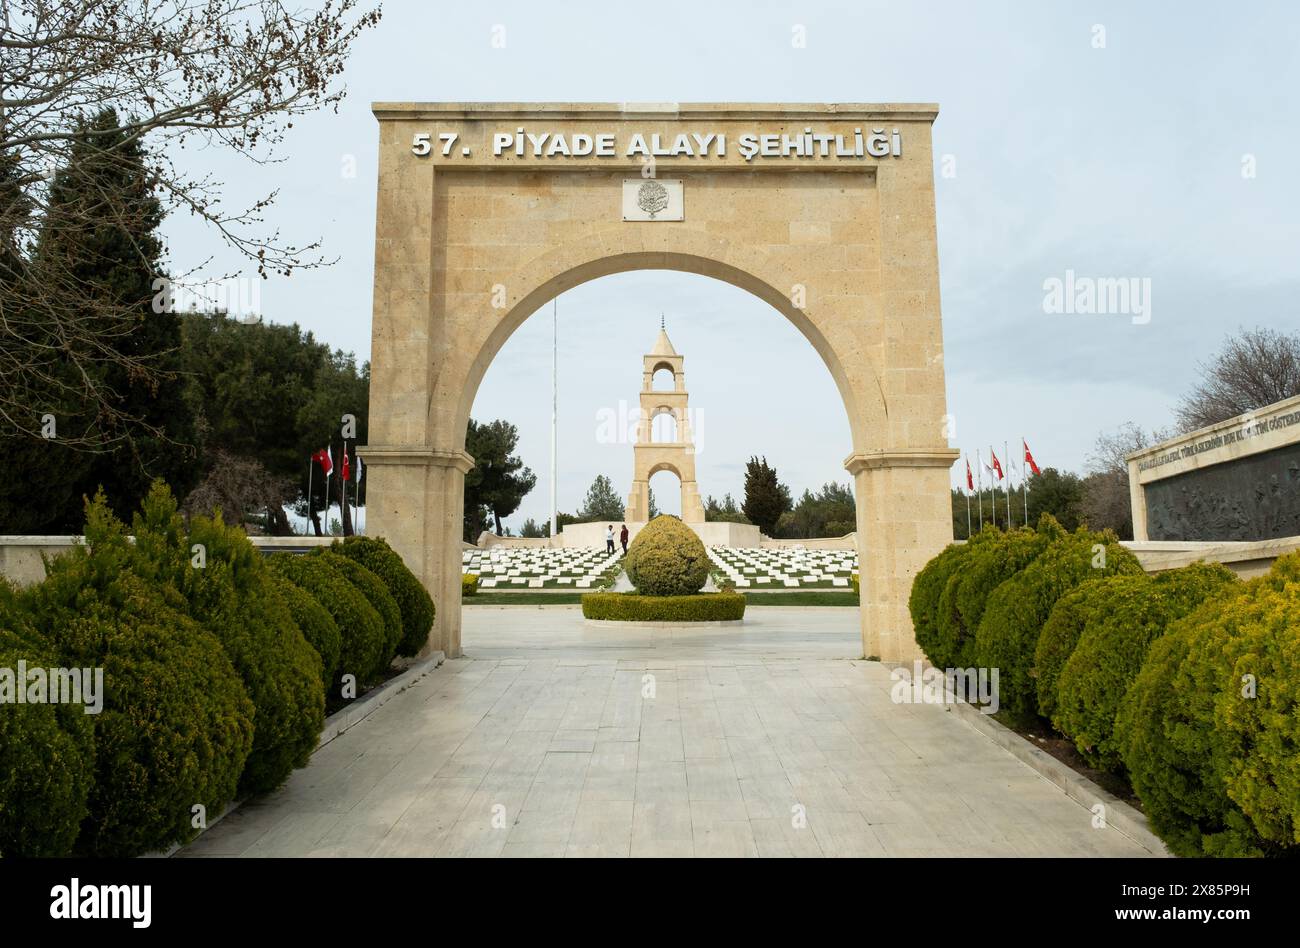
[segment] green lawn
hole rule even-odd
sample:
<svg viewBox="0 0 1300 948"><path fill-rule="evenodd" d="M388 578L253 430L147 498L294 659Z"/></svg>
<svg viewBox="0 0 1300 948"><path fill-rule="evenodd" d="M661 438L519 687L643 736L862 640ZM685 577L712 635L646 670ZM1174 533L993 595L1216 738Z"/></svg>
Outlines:
<svg viewBox="0 0 1300 948"><path fill-rule="evenodd" d="M858 607L858 595L851 590L826 592L795 590L784 592L755 592L743 589L748 606L814 606L837 607Z"/></svg>
<svg viewBox="0 0 1300 948"><path fill-rule="evenodd" d="M744 591L749 606L802 606L855 607L859 604L857 595L850 590L830 592L796 591L785 592L760 592ZM580 605L582 592L547 593L535 591L501 592L490 590L462 600L463 604L468 606L479 605L493 606L508 605L532 606L541 605Z"/></svg>

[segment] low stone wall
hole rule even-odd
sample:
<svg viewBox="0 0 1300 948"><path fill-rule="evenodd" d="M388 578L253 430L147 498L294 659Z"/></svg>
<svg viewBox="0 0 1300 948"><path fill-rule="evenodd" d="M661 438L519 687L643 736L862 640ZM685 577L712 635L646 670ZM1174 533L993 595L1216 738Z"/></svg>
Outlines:
<svg viewBox="0 0 1300 948"><path fill-rule="evenodd" d="M80 535L45 536L0 535L0 575L22 587L42 581L46 575L44 561L69 551L84 541ZM329 545L335 537L276 537L254 536L249 538L253 545L265 552L304 552L317 547Z"/></svg>
<svg viewBox="0 0 1300 948"><path fill-rule="evenodd" d="M1123 541L1122 545L1133 552L1146 572L1155 573L1178 568L1197 561L1216 562L1225 565L1244 579L1250 579L1267 572L1277 557L1300 549L1300 536L1286 538L1252 541L1225 542L1205 541Z"/></svg>
<svg viewBox="0 0 1300 948"><path fill-rule="evenodd" d="M478 544L480 548L504 547L527 548L605 548L606 531L611 521L568 524L561 528L557 543L547 538L501 537L488 533L481 534ZM723 522L688 523L707 546L758 547L764 538L754 525ZM629 544L647 522L626 522L629 532ZM616 546L623 521L613 522Z"/></svg>
<svg viewBox="0 0 1300 948"><path fill-rule="evenodd" d="M768 549L806 549L810 550L829 549L846 549L855 550L857 546L856 532L839 537L796 539L774 539L764 536L759 546Z"/></svg>

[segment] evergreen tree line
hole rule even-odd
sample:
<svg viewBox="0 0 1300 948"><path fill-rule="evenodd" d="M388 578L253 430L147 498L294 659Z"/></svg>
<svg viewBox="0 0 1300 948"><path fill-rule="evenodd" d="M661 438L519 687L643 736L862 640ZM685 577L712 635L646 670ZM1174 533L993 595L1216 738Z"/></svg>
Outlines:
<svg viewBox="0 0 1300 948"><path fill-rule="evenodd" d="M216 508L239 523L249 511L261 511L270 532L289 532L281 505L306 495L309 454L332 443L336 465L341 460L341 417L348 413L356 417L356 442L364 443L370 369L350 354L331 350L298 327L243 323L219 314L179 313L160 303L159 287L169 279L159 230L163 217L155 178L140 140L123 134L115 110L105 109L79 125L69 151L69 167L54 172L42 216L34 217L17 183L13 161L0 158L0 294L6 330L0 343L0 360L40 370L23 372L24 391L7 391L0 414L7 475L0 484L0 534L76 533L84 521L83 498L102 486L112 509L123 518L139 507L154 477L164 479L178 496L207 514ZM14 310L61 288L36 285L51 271L75 275L75 288L62 288L82 304L90 330L72 341L45 322ZM72 348L98 345L112 349L114 358L73 358ZM324 483L317 469L313 491L317 508L324 505ZM22 435L38 422L41 438ZM87 400L87 386L105 396ZM337 503L340 477L331 484Z"/></svg>

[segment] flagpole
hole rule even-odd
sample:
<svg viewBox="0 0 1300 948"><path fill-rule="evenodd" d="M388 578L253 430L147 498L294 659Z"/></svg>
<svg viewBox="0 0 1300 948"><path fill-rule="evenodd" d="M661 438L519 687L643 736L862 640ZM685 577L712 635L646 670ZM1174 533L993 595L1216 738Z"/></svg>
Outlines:
<svg viewBox="0 0 1300 948"><path fill-rule="evenodd" d="M308 503L307 525L305 535L312 535L311 530L313 509L312 504L313 464L314 466L315 460L309 457L309 482L307 495Z"/></svg>
<svg viewBox="0 0 1300 948"><path fill-rule="evenodd" d="M1028 526L1027 507L1027 483L1028 479L1027 458L1028 453L1027 444L1022 435L1022 494L1024 505L1025 524Z"/></svg>
<svg viewBox="0 0 1300 948"><path fill-rule="evenodd" d="M966 501L967 523L968 527L967 540L971 540L971 514L968 489L963 489L963 493Z"/></svg>
<svg viewBox="0 0 1300 948"><path fill-rule="evenodd" d="M551 435L550 534L552 547L556 545L558 532L557 517L557 452L558 360L558 296L553 299L553 377Z"/></svg>
<svg viewBox="0 0 1300 948"><path fill-rule="evenodd" d="M1007 501L1007 512L1008 518L1007 529L1009 532L1012 526L1011 517L1011 499L1010 494L1011 486L1010 479L1009 442L1004 440L1004 456L1007 460L1008 467L1004 477L1007 481L1006 495Z"/></svg>
<svg viewBox="0 0 1300 948"><path fill-rule="evenodd" d="M979 523L982 531L983 527L982 490L982 461L979 451L977 447L977 461L976 470L977 492L979 515Z"/></svg>

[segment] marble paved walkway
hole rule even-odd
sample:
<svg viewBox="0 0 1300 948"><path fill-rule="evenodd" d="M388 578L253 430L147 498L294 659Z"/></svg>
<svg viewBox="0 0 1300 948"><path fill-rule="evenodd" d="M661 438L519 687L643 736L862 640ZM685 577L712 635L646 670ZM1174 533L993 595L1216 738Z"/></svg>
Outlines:
<svg viewBox="0 0 1300 948"><path fill-rule="evenodd" d="M752 607L744 626L690 631L588 629L575 609L466 608L463 658L448 662L322 749L273 796L238 809L178 856L791 856L1148 855L1115 829L1092 829L1092 814L942 706L892 704L888 668L862 660L856 609Z"/></svg>

